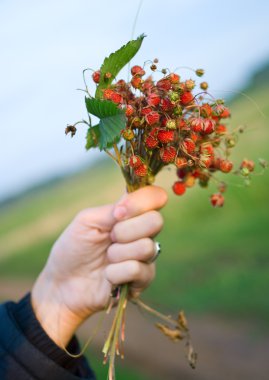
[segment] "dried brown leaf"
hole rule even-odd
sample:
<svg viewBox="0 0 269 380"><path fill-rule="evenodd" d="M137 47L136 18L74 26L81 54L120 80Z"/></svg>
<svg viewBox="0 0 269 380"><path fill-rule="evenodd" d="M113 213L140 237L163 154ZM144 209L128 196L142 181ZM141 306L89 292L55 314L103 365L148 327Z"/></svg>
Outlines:
<svg viewBox="0 0 269 380"><path fill-rule="evenodd" d="M180 326L183 330L188 331L188 325L186 317L184 311L180 311L178 315L178 320L179 328Z"/></svg>
<svg viewBox="0 0 269 380"><path fill-rule="evenodd" d="M160 323L156 323L156 327L165 335L171 339L172 341L176 342L183 339L184 337L179 329L172 329Z"/></svg>

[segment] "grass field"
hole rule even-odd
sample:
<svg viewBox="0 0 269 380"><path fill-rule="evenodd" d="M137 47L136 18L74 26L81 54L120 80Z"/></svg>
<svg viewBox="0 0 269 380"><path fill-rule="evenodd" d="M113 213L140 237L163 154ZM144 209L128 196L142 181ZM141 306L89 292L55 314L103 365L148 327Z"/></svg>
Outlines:
<svg viewBox="0 0 269 380"><path fill-rule="evenodd" d="M237 318L253 318L260 321L269 321L269 303L267 297L269 274L269 241L268 237L269 215L268 211L269 197L269 173L254 177L251 187L237 187L237 178L229 178L231 184L227 193L225 207L221 209L213 209L209 203L209 196L215 189L214 184L208 189L192 188L184 197L176 198L169 189L175 177L167 169L156 182L169 190L169 203L163 211L166 226L158 239L162 242L163 251L157 265L158 275L152 286L145 293L145 298L154 305L172 311L183 307L187 312L219 314ZM118 170L111 161L102 161L95 167L25 196L0 210L0 278L34 278L43 266L53 243L60 232L80 209L116 200L124 189L124 183ZM232 104L232 125L245 124L249 126L249 130L243 134L233 157L238 164L243 157L254 159L261 157L268 159L269 151L268 143L269 133L269 109L268 86L247 92L257 103L265 116L262 116L253 104L243 97L238 97ZM124 378L133 379L128 371L128 378L124 371L119 375ZM1 251L6 253L1 260ZM141 379L136 373L133 378ZM98 367L98 371L106 370ZM100 373L100 379L105 375Z"/></svg>

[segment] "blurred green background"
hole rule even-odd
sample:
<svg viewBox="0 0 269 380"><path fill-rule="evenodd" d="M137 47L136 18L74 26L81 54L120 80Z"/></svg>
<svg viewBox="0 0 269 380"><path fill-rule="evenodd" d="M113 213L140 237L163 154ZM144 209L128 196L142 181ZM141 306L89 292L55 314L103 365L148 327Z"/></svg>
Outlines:
<svg viewBox="0 0 269 380"><path fill-rule="evenodd" d="M240 182L234 175L227 175L228 188L225 206L221 209L213 209L209 202L209 196L216 190L213 184L207 190L196 187L188 190L183 197L175 197L170 189L175 177L174 169L164 171L155 183L162 186L169 192L169 202L162 212L165 219L165 228L158 238L163 246L162 254L157 263L157 278L150 288L144 293L144 299L161 310L173 313L182 307L198 326L195 331L199 329L199 319L202 327L205 319L209 318L209 326L212 317L230 325L248 324L244 335L248 331L262 339L268 335L269 305L268 294L269 272L269 242L268 238L269 218L268 208L269 198L269 171L260 177L258 164L250 187L237 187ZM56 238L77 212L83 208L115 201L120 197L124 189L124 183L118 168L107 159L99 162L93 167L54 182L48 183L27 192L16 199L2 203L0 207L0 265L1 291L0 296L3 300L10 290L4 284L17 286L19 295L19 284L30 284L42 268ZM258 162L258 158L268 159L269 117L269 67L264 67L253 79L250 86L242 91L252 100L241 94L235 96L230 105L232 113L231 126L246 125L248 129L242 135L232 157L235 163L239 164L242 158L248 158ZM134 360L123 367L119 366L118 379L144 379L159 378L154 368L145 374L142 368L134 370L136 364ZM106 368L100 365L99 357L93 346L90 356L100 380L105 378ZM194 375L185 371L184 379L205 379L199 371ZM258 341L251 339L258 354L261 358L265 354ZM256 378L262 379L266 368L261 368ZM218 377L208 375L207 379L222 378L220 372ZM167 379L181 378L171 375L167 374ZM213 352L216 344L211 342Z"/></svg>

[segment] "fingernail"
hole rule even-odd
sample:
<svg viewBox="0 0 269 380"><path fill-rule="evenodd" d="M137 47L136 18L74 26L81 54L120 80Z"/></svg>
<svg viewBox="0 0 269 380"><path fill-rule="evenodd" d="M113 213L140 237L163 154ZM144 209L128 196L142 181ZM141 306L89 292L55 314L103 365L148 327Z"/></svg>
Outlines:
<svg viewBox="0 0 269 380"><path fill-rule="evenodd" d="M116 206L116 208L114 210L113 215L117 220L122 219L127 215L127 211L126 207L122 206Z"/></svg>

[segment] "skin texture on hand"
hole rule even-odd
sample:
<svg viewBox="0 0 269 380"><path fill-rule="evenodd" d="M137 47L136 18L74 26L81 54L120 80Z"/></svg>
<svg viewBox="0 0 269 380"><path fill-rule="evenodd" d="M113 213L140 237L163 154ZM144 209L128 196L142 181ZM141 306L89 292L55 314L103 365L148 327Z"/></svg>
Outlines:
<svg viewBox="0 0 269 380"><path fill-rule="evenodd" d="M94 208L86 209L79 213L54 244L47 263L34 285L32 292L32 304L37 317L45 331L59 346L66 345L79 325L86 319L94 313L104 309L108 303L113 285L129 283L131 296L136 296L148 286L155 276L155 263L147 263L155 254L155 247L152 238L159 233L163 225L162 217L158 210L164 206L167 200L167 195L163 189L153 186L148 186L132 193L124 195L117 203Z"/></svg>

